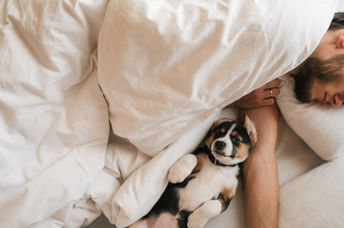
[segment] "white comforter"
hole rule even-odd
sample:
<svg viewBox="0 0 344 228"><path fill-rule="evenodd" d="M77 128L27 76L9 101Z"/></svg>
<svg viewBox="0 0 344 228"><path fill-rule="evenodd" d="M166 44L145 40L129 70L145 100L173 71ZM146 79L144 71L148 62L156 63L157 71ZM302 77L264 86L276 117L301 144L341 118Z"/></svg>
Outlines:
<svg viewBox="0 0 344 228"><path fill-rule="evenodd" d="M98 32L107 6L107 1L18 1L6 0L0 2L0 131L0 227L26 227L54 216L62 224L67 220L76 200L87 197L87 189L103 169L109 129L107 106L97 82L96 53ZM85 221L81 220L69 225L79 226ZM63 213L55 214L63 209Z"/></svg>
<svg viewBox="0 0 344 228"><path fill-rule="evenodd" d="M251 0L209 1L177 1L111 0L109 6L106 0L56 0L18 1L6 0L0 2L0 87L0 223L0 227L75 227L89 224L102 210L110 221L120 227L127 225L146 213L161 193L166 183L165 175L169 167L175 160L195 147L218 112L229 103L270 80L290 70L301 62L313 51L329 24L337 1L297 1L257 1ZM109 119L115 134L109 138ZM98 44L98 34L102 24L102 29Z"/></svg>
<svg viewBox="0 0 344 228"><path fill-rule="evenodd" d="M99 82L109 103L110 119L114 133L129 140L144 153L153 156L179 137L185 130L195 126L216 110L220 110L243 95L298 66L314 49L327 29L336 5L336 1L279 0L275 1L235 0L223 1L165 0L161 1L139 0L115 0L110 2L100 35L99 44ZM161 128L168 128L168 131L161 132Z"/></svg>

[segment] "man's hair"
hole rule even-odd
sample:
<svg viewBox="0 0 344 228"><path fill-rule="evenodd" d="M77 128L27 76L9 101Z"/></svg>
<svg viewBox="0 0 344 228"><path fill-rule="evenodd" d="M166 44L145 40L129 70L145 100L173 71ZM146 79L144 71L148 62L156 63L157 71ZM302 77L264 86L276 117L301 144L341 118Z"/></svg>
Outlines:
<svg viewBox="0 0 344 228"><path fill-rule="evenodd" d="M295 88L294 88L296 95L297 99L303 102L311 102L311 89L315 79L324 84L331 82L335 82L341 80L341 76L338 72L343 68L344 62L344 55L339 55L335 57L327 60L323 60L319 58L315 57L308 58L305 62L303 67L300 68L299 72L295 75L293 75L295 80Z"/></svg>
<svg viewBox="0 0 344 228"><path fill-rule="evenodd" d="M344 55L340 55L327 60L319 59L321 58L312 57L308 58L304 63L304 64L296 75L293 75L295 80L295 91L297 99L303 102L311 102L311 88L315 80L324 83L332 82L340 79L341 77L338 73L344 64ZM328 29L333 31L344 28L344 12L339 12L334 14L334 16Z"/></svg>
<svg viewBox="0 0 344 228"><path fill-rule="evenodd" d="M329 27L329 30L335 30L340 29L344 27L344 12L337 12L339 13L335 13L333 18Z"/></svg>

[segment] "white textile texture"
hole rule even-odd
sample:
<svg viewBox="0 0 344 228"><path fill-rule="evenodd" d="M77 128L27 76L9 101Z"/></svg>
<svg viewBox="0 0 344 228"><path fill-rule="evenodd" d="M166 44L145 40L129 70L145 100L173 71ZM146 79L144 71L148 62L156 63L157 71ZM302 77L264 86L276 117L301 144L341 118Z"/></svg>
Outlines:
<svg viewBox="0 0 344 228"><path fill-rule="evenodd" d="M336 109L327 104L302 103L296 99L294 91L294 80L290 75L286 75L281 78L283 86L280 89L280 94L277 100L279 106L282 114L288 125L294 130L296 134L306 142L312 149L316 153L324 160L331 161L339 157L343 157L344 153L344 123L343 119L344 115L344 107Z"/></svg>
<svg viewBox="0 0 344 228"><path fill-rule="evenodd" d="M107 5L105 1L43 0L23 1L1 0L0 5L0 169L0 227L22 228L46 220L62 209L72 209L73 202L84 198L89 185L103 168L109 131L107 106L97 82L96 73L97 56L96 51L99 28ZM64 224L63 218L70 218L60 213L59 223ZM80 221L71 224L83 225Z"/></svg>
<svg viewBox="0 0 344 228"><path fill-rule="evenodd" d="M328 104L310 104L300 103L296 98L294 91L294 79L288 75L281 77L282 83L280 90L280 94L277 101L283 116L287 123L300 138L304 140L313 151L324 160L328 162L286 183L281 187L280 200L280 222L279 227L283 228L292 227L304 227L308 228L319 227L342 227L344 208L344 200L343 196L344 186L344 179L342 174L344 170L343 156L344 154L344 132L343 134L344 123L343 119L344 113L344 108L335 109Z"/></svg>
<svg viewBox="0 0 344 228"><path fill-rule="evenodd" d="M146 0L112 0L109 5L99 37L99 83L109 104L110 119L114 133L127 139L143 152L152 157L183 134L186 130L196 126L214 112L223 108L232 102L269 81L293 69L311 54L326 31L332 18L337 4L337 0L294 0L288 1L282 0L248 1L236 0L219 1L167 0L156 1Z"/></svg>

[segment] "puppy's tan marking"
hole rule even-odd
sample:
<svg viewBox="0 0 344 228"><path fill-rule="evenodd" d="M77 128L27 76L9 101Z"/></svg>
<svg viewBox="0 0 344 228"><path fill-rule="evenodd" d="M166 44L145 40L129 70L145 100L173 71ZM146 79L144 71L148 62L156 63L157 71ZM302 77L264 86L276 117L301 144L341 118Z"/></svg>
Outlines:
<svg viewBox="0 0 344 228"><path fill-rule="evenodd" d="M236 192L236 188L227 188L225 189L219 194L218 199L221 203L222 207L222 211L224 211L228 205L229 204L225 202L227 202L235 196Z"/></svg>
<svg viewBox="0 0 344 228"><path fill-rule="evenodd" d="M222 206L221 211L227 210L226 209L228 205L228 200L232 199L235 196L236 188L227 188L222 191L217 199L220 201Z"/></svg>
<svg viewBox="0 0 344 228"><path fill-rule="evenodd" d="M238 158L242 158L243 159L247 157L249 153L248 150L249 152L249 147L250 147L249 145L241 143L239 147L236 148L236 156L234 157Z"/></svg>
<svg viewBox="0 0 344 228"><path fill-rule="evenodd" d="M243 137L240 135L238 131L234 131L230 134L232 137L236 137L240 139L240 141L243 141Z"/></svg>
<svg viewBox="0 0 344 228"><path fill-rule="evenodd" d="M238 135L238 132L236 131L234 131L231 133L231 137L232 135L233 137Z"/></svg>
<svg viewBox="0 0 344 228"><path fill-rule="evenodd" d="M214 132L211 132L211 134L205 141L205 143L209 148L211 144L215 139L215 137Z"/></svg>
<svg viewBox="0 0 344 228"><path fill-rule="evenodd" d="M193 171L193 173L197 173L201 170L204 165L204 162L206 158L206 155L204 154L199 154L195 157L197 157L197 164Z"/></svg>

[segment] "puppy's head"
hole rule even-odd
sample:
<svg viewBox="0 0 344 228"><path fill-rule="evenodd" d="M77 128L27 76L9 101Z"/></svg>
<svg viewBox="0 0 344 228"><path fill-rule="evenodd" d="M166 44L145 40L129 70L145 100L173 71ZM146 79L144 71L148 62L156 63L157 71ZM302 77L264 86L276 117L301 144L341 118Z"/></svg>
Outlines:
<svg viewBox="0 0 344 228"><path fill-rule="evenodd" d="M216 160L222 164L227 165L234 165L244 161L248 156L251 149L257 140L257 135L256 130L253 124L246 114L242 125L233 120L225 118L226 119L221 119L215 122L209 131L205 139L205 143Z"/></svg>

